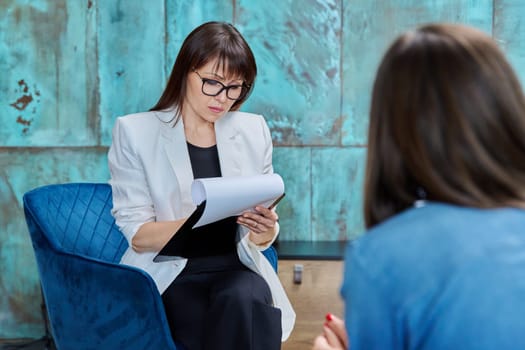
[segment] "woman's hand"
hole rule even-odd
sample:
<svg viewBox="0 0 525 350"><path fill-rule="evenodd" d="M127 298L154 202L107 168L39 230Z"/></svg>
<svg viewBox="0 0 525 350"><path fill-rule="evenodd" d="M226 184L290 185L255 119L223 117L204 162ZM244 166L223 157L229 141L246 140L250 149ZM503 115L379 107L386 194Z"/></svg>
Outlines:
<svg viewBox="0 0 525 350"><path fill-rule="evenodd" d="M275 225L278 219L278 216L275 211L266 208L261 206L256 206L255 211L247 211L241 214L236 222L246 227L251 231L258 234L264 233L275 228Z"/></svg>
<svg viewBox="0 0 525 350"><path fill-rule="evenodd" d="M345 325L343 320L331 314L326 314L326 321L323 327L323 333L315 338L312 350L344 350L349 349L349 345L348 336L346 332Z"/></svg>
<svg viewBox="0 0 525 350"><path fill-rule="evenodd" d="M253 211L247 211L242 213L237 219L237 223L246 227L252 232L250 238L256 245L265 245L272 241L277 232L276 231L276 224L278 220L278 215L273 209L269 209L262 206L256 206Z"/></svg>

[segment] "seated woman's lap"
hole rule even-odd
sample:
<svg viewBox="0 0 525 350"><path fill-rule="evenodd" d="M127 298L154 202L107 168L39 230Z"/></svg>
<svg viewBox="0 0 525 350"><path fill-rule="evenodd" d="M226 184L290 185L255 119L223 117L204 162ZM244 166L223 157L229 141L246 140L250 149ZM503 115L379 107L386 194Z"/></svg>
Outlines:
<svg viewBox="0 0 525 350"><path fill-rule="evenodd" d="M224 263L223 259L216 264L202 268L196 264L190 264L189 268L181 273L163 294L163 299L170 328L175 340L185 345L187 349L230 349L234 348L253 349L280 349L281 325L280 310L271 306L272 298L268 284L261 276L250 270L238 261Z"/></svg>

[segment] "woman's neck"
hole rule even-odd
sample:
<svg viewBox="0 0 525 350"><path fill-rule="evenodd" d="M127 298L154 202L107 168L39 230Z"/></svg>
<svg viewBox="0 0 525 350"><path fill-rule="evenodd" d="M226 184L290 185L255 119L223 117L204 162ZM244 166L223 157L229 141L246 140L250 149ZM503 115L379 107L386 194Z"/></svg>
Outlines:
<svg viewBox="0 0 525 350"><path fill-rule="evenodd" d="M216 143L214 124L203 120L199 121L192 118L187 118L186 120L183 116L184 130L185 136L187 141L192 144L201 147L209 147L215 145Z"/></svg>

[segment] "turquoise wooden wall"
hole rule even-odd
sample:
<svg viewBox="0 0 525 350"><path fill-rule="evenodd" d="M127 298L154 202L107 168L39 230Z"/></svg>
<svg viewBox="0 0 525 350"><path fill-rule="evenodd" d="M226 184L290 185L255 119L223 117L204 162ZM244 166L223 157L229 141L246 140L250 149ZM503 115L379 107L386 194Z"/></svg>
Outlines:
<svg viewBox="0 0 525 350"><path fill-rule="evenodd" d="M156 102L183 38L197 25L208 20L232 21L245 36L255 52L260 72L254 93L242 109L266 115L275 143L275 168L285 179L287 196L279 209L282 226L281 240L345 240L354 238L362 232L361 201L366 145L367 114L372 80L379 60L388 43L399 33L422 22L435 21L460 22L475 26L490 34L502 45L523 82L525 77L525 1L519 0L282 0L278 1L226 0L0 0L0 338L39 337L43 332L37 271L23 215L21 200L23 193L37 186L53 183L81 181L106 182L108 178L106 155L115 116L148 109Z"/></svg>

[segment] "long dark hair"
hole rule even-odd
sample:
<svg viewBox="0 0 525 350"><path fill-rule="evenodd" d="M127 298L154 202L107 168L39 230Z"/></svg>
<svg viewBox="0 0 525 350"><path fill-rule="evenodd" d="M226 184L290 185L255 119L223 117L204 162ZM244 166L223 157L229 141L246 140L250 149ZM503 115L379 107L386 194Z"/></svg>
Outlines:
<svg viewBox="0 0 525 350"><path fill-rule="evenodd" d="M391 46L380 64L374 85L371 106L366 173L364 213L366 226L370 227L411 206L421 192L430 200L483 208L493 208L525 201L525 100L521 86L511 67L494 41L482 32L466 26L446 24L430 24L400 36Z"/></svg>
<svg viewBox="0 0 525 350"><path fill-rule="evenodd" d="M217 68L222 67L227 72L233 76L242 78L248 90L242 99L236 101L232 106L232 110L238 109L247 98L252 90L257 72L256 62L253 53L245 40L239 32L233 25L223 22L207 22L197 27L187 36L182 45L174 64L166 87L157 103L151 110L156 111L175 108L177 113L176 120L180 117L185 97L188 74L194 69L198 69L206 64L211 60L217 59Z"/></svg>

